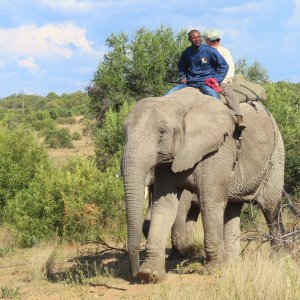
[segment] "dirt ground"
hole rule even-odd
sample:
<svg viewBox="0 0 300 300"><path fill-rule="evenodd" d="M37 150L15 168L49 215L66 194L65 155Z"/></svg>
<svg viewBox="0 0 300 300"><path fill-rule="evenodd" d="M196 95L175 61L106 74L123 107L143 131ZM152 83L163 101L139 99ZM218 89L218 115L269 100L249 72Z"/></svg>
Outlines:
<svg viewBox="0 0 300 300"><path fill-rule="evenodd" d="M202 286L209 287L213 282L213 277L198 274L202 267L201 263L189 270L184 268L182 264L187 264L187 261L174 259L166 261L166 266L168 271L166 279L161 283L155 284L142 284L133 283L130 273L127 255L122 251L108 249L98 244L58 246L49 244L28 249L18 249L8 253L0 259L0 298L6 295L11 296L3 299L49 299L53 300L62 299L167 299L183 299L177 293L173 293L174 288L181 293L186 287L198 289ZM189 274L179 274L184 271Z"/></svg>

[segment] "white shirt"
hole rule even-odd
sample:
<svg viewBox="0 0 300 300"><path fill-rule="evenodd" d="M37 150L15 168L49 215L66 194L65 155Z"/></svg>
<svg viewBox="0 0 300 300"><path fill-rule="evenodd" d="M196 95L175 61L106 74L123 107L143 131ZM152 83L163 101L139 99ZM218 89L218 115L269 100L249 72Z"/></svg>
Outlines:
<svg viewBox="0 0 300 300"><path fill-rule="evenodd" d="M226 48L220 45L215 49L224 57L224 58L228 64L229 65L229 69L227 74L226 75L226 76L222 82L227 83L231 83L234 76L235 70L235 66L233 58L229 50Z"/></svg>

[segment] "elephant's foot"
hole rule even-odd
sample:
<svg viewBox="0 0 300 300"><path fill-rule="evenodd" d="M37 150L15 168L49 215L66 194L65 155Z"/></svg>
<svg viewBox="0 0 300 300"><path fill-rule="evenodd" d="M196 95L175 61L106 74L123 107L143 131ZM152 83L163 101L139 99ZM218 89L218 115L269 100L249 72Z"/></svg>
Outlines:
<svg viewBox="0 0 300 300"><path fill-rule="evenodd" d="M142 282L149 283L157 283L161 281L165 278L166 274L166 273L164 265L164 261L156 259L151 258L145 260L140 268L138 273L137 276Z"/></svg>
<svg viewBox="0 0 300 300"><path fill-rule="evenodd" d="M206 260L206 264L205 264L203 269L202 272L203 275L212 275L216 273L219 270L220 266L220 260L216 257L207 257Z"/></svg>

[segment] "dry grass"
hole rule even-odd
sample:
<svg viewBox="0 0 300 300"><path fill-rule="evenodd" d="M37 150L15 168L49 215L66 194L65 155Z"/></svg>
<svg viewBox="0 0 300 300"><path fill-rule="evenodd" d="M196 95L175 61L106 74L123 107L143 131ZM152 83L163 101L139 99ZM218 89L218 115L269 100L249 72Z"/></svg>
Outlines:
<svg viewBox="0 0 300 300"><path fill-rule="evenodd" d="M29 281L38 280L42 280L47 278L47 276L52 270L55 258L58 249L58 245L57 241L53 241L53 242L42 243L34 247L35 251L34 250L34 255L29 257L28 269L27 270L28 275L27 280Z"/></svg>
<svg viewBox="0 0 300 300"><path fill-rule="evenodd" d="M277 254L270 256L269 251L261 249L260 251L254 251L245 257L238 260L235 260L222 268L220 277L216 281L211 295L211 299L220 299L221 294L223 299L276 299L280 300L287 299L300 299L300 283L299 264L293 259L291 257L284 254Z"/></svg>
<svg viewBox="0 0 300 300"><path fill-rule="evenodd" d="M168 280L160 284L153 286L150 290L142 291L138 294L138 298L151 299L206 299L211 300L228 299L253 300L251 299L266 300L270 299L275 300L293 300L300 299L300 282L299 263L290 257L283 254L278 254L270 256L269 251L261 249L260 251L254 251L243 258L238 259L222 266L218 272L213 276L205 276L196 274L180 275L176 277L172 274L168 274Z"/></svg>
<svg viewBox="0 0 300 300"><path fill-rule="evenodd" d="M277 253L270 255L270 247L266 244L258 248L258 243L248 247L245 256L225 264L212 276L201 275L196 272L185 274L176 273L174 268L170 266L181 262L167 261L168 271L166 280L158 284L143 285L130 283L128 259L126 254L116 251L107 252L103 253L98 245L63 245L59 246L54 242L41 244L31 249L17 249L0 260L0 287L9 292L18 291L22 299L173 299L206 299L210 300L223 299L270 299L274 300L291 299L300 299L300 288L299 257L292 257L286 253ZM49 280L47 273L58 275L57 280Z"/></svg>
<svg viewBox="0 0 300 300"><path fill-rule="evenodd" d="M0 228L0 249L9 249L13 248L16 244L16 239L12 231L7 227L3 225L1 225Z"/></svg>

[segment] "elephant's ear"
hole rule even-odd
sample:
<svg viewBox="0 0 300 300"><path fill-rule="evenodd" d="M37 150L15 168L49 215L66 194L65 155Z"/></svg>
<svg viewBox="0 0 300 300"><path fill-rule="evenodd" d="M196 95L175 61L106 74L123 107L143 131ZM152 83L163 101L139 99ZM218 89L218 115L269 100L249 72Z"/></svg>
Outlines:
<svg viewBox="0 0 300 300"><path fill-rule="evenodd" d="M227 106L216 100L211 97L204 96L200 99L198 98L186 111L183 120L184 124L183 125L184 130L183 137L176 151L172 165L172 172L181 172L190 169L206 155L216 150L224 143L226 135L231 133L234 129L234 123L233 116L230 112Z"/></svg>

